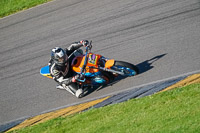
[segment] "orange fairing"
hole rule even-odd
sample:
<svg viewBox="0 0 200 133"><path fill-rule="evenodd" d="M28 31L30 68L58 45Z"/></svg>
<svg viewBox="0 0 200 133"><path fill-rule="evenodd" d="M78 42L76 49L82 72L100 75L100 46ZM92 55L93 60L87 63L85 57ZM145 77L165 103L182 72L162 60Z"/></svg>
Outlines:
<svg viewBox="0 0 200 133"><path fill-rule="evenodd" d="M100 59L101 55L93 54L94 53L89 53L88 56L88 60L86 66L86 73L94 73L99 71L98 69L90 68L88 67L91 66L98 67L98 60ZM82 72L81 71L82 66L83 67L85 59L85 56L79 56L75 58L72 63L72 67L73 71L77 72L78 73Z"/></svg>
<svg viewBox="0 0 200 133"><path fill-rule="evenodd" d="M80 57L76 57L76 58L72 63L72 67L73 71L80 73L81 72L81 68L83 68L80 66L83 66L85 58L86 57L78 56Z"/></svg>
<svg viewBox="0 0 200 133"><path fill-rule="evenodd" d="M112 59L108 60L105 64L105 68L109 68L113 66L115 61L113 60L115 59Z"/></svg>

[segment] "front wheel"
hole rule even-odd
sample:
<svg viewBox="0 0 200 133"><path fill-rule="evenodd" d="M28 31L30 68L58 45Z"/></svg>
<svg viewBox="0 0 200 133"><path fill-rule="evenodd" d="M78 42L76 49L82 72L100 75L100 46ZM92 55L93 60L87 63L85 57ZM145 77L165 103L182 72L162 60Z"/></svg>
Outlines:
<svg viewBox="0 0 200 133"><path fill-rule="evenodd" d="M133 76L138 74L139 72L138 68L134 65L130 63L122 61L115 61L115 63L113 67L111 68L117 71L123 72L124 73L123 76Z"/></svg>

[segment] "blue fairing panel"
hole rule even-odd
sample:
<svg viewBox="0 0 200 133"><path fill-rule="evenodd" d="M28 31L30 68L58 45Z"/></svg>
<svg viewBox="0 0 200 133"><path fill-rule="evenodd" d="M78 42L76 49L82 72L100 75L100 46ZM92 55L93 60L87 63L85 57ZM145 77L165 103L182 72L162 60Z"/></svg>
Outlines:
<svg viewBox="0 0 200 133"><path fill-rule="evenodd" d="M50 74L49 67L50 66L46 66L42 68L41 67L40 74L44 75L42 74Z"/></svg>
<svg viewBox="0 0 200 133"><path fill-rule="evenodd" d="M49 78L53 78L52 77L49 70L49 66L46 66L40 69L40 74Z"/></svg>

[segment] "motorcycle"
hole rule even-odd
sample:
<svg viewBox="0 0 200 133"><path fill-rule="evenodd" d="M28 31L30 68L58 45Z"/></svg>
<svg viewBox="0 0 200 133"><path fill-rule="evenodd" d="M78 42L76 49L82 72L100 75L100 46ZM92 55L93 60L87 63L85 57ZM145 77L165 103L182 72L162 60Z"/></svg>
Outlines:
<svg viewBox="0 0 200 133"><path fill-rule="evenodd" d="M126 77L130 76L134 76L138 74L138 68L134 65L130 63L122 61L117 61L113 59L105 58L104 56L97 54L91 53L92 44L91 46L92 41L90 41L90 45L84 48L86 49L84 55L83 52L80 48L76 50L69 56L69 60L71 60L71 67L75 74L80 74L83 76L79 79L77 79L77 84L78 88L82 88L78 90L84 90L82 91L72 91L66 87L65 89L72 93L74 95L79 98L83 97L86 94L87 90L100 85L107 84L115 79L120 76ZM46 66L42 68L41 67L40 74L49 78L53 78L52 77L49 70L49 66Z"/></svg>

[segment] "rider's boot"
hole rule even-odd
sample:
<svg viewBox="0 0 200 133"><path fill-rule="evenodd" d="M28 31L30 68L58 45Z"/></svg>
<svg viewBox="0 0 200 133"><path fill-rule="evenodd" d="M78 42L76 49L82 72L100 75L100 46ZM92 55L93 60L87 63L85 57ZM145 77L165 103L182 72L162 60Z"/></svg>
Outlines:
<svg viewBox="0 0 200 133"><path fill-rule="evenodd" d="M83 89L78 89L75 94L77 98L79 98L83 97L84 94Z"/></svg>
<svg viewBox="0 0 200 133"><path fill-rule="evenodd" d="M56 85L56 89L64 89L65 91L65 88L64 87L60 85Z"/></svg>
<svg viewBox="0 0 200 133"><path fill-rule="evenodd" d="M84 97L83 96L84 94L82 89L79 89L76 84L71 84L67 86L64 84L60 87L62 87L69 92L74 95L78 98Z"/></svg>

